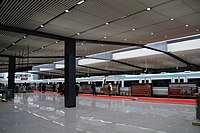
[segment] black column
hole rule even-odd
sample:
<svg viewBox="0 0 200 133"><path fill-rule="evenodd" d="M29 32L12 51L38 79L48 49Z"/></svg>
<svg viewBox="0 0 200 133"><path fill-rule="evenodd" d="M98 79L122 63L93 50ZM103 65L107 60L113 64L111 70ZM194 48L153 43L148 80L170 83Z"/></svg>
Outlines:
<svg viewBox="0 0 200 133"><path fill-rule="evenodd" d="M75 77L76 71L75 73L76 69L75 65L76 57L76 43L74 39L67 39L69 40L65 40L65 107L69 107L68 108L72 107L76 107L76 95L75 90L76 92L75 85Z"/></svg>
<svg viewBox="0 0 200 133"><path fill-rule="evenodd" d="M9 57L9 67L8 71L9 69L8 74L8 88L9 90L13 90L12 97L13 99L14 97L14 92L15 84L14 86L15 74L15 61L16 61L15 57Z"/></svg>

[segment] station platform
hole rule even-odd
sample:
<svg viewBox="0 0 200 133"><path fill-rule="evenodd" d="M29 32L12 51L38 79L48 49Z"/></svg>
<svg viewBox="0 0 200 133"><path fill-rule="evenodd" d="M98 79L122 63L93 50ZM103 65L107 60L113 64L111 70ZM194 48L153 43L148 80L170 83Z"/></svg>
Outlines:
<svg viewBox="0 0 200 133"><path fill-rule="evenodd" d="M47 133L103 133L134 133L132 132L141 133L199 133L200 127L196 126L192 126L192 121L195 120L195 105L193 104L166 102L152 102L141 100L122 99L124 97L111 96L111 98L100 96L96 96L81 94L76 98L77 107L73 108L64 108L64 97L60 95L36 92L34 93L21 93L15 94L15 98L12 102L0 103L0 133Z"/></svg>

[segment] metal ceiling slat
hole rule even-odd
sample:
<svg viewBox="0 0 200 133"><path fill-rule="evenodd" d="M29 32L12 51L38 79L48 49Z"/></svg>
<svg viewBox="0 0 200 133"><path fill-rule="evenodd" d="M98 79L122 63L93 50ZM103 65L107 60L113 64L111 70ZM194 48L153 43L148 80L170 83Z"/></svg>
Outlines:
<svg viewBox="0 0 200 133"><path fill-rule="evenodd" d="M11 14L10 18L14 18L10 20L12 20L9 25L14 25L16 27L17 22L15 21L22 19L18 17L17 18L14 16L20 16L17 14L21 14L21 12L20 12L23 8L23 6L25 2L26 1L20 1L22 2L18 2L17 6L16 4L14 8L13 7L13 12Z"/></svg>
<svg viewBox="0 0 200 133"><path fill-rule="evenodd" d="M41 25L37 25L37 23L33 23L29 24L32 20L32 22L35 21L30 19L35 12L34 9L37 10L40 8L38 7L34 4L38 4L37 3L35 3L39 1L34 2L36 1L32 2L34 3L29 3L29 4L24 11L23 9L21 13L24 14L26 14L26 16L23 16L23 20L25 21L23 24L23 26L21 22L21 26L19 27L23 27L24 24L27 28L28 28L33 30ZM44 4L46 2L44 1L41 3L43 4L39 3L40 5ZM27 11L28 13L29 14L26 13Z"/></svg>
<svg viewBox="0 0 200 133"><path fill-rule="evenodd" d="M10 13L8 14L7 14L6 18L7 16L6 20L10 20L11 21L6 21L5 25L6 24L7 25L11 25L11 23L15 22L15 18L17 18L14 16L18 16L19 13L17 13L21 10L18 10L18 7L22 7L20 6L22 1L20 2L21 1L17 2L14 6L11 7L13 8L8 11Z"/></svg>
<svg viewBox="0 0 200 133"><path fill-rule="evenodd" d="M0 23L4 24L7 22L5 21L9 21L5 18L7 18L7 15L11 12L8 10L12 9L12 7L16 2L17 4L17 0L13 2L12 0L12 4L10 0L10 3L9 3L3 7L1 7L5 9L2 13L1 15L0 13L1 19L2 17L2 22Z"/></svg>

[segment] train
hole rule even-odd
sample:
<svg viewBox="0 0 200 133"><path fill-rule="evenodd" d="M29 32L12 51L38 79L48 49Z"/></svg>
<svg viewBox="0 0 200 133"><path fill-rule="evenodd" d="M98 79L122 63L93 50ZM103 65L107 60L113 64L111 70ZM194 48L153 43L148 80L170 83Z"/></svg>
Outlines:
<svg viewBox="0 0 200 133"><path fill-rule="evenodd" d="M111 83L115 89L115 92L112 94L119 95L133 95L133 91L134 85L138 87L143 87L145 90L144 85L150 85L151 95L149 96L161 96L168 97L170 94L171 90L168 89L173 87L170 86L182 87L180 91L191 92L187 89L193 87L197 88L196 89L195 93L196 93L200 92L200 72L184 71L186 72L172 73L168 73L164 72L157 74L151 74L129 75L120 75L100 76L86 77L76 78L76 82L80 85L79 93L91 93L92 91L90 87L90 86L94 81L96 85L96 92L100 94L106 94L107 92L105 91L108 83ZM55 83L62 83L64 82L64 78L59 78L57 79L45 79L35 80L31 79L25 80L15 80L15 82L17 86L22 86L20 85L26 82L26 83L30 84L32 89L37 89L40 83L45 83L49 86L47 90L52 91L52 84ZM84 90L84 88L87 88L87 91ZM1 83L3 81L1 80L0 80Z"/></svg>

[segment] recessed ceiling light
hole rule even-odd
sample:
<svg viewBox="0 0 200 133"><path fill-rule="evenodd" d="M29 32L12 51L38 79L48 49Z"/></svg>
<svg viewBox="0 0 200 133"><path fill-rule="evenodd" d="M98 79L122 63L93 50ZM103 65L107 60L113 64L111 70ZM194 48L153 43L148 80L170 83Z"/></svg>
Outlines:
<svg viewBox="0 0 200 133"><path fill-rule="evenodd" d="M102 44L101 46L103 47L105 45Z"/></svg>
<svg viewBox="0 0 200 133"><path fill-rule="evenodd" d="M40 25L41 28L45 27L43 26L45 25Z"/></svg>
<svg viewBox="0 0 200 133"><path fill-rule="evenodd" d="M14 43L12 43L12 45L17 45Z"/></svg>
<svg viewBox="0 0 200 133"><path fill-rule="evenodd" d="M155 34L153 33L152 31L151 35Z"/></svg>
<svg viewBox="0 0 200 133"><path fill-rule="evenodd" d="M108 37L105 36L104 38L106 39Z"/></svg>
<svg viewBox="0 0 200 133"><path fill-rule="evenodd" d="M66 13L70 11L68 9L64 11L66 12Z"/></svg>
<svg viewBox="0 0 200 133"><path fill-rule="evenodd" d="M124 40L126 41L128 39L125 38Z"/></svg>
<svg viewBox="0 0 200 133"><path fill-rule="evenodd" d="M142 42L141 40L140 43Z"/></svg>
<svg viewBox="0 0 200 133"><path fill-rule="evenodd" d="M80 33L77 33L77 35L80 35Z"/></svg>
<svg viewBox="0 0 200 133"><path fill-rule="evenodd" d="M172 21L175 19L173 18L169 19Z"/></svg>
<svg viewBox="0 0 200 133"><path fill-rule="evenodd" d="M150 8L145 9L148 11L152 9Z"/></svg>
<svg viewBox="0 0 200 133"><path fill-rule="evenodd" d="M133 28L132 31L133 31L137 30Z"/></svg>
<svg viewBox="0 0 200 133"><path fill-rule="evenodd" d="M128 17L126 16L122 16L121 19Z"/></svg>
<svg viewBox="0 0 200 133"><path fill-rule="evenodd" d="M58 41L54 42L57 43L58 43Z"/></svg>
<svg viewBox="0 0 200 133"><path fill-rule="evenodd" d="M85 2L86 1L82 0L81 1L77 3L79 5Z"/></svg>
<svg viewBox="0 0 200 133"><path fill-rule="evenodd" d="M84 45L84 43L81 43L81 45Z"/></svg>
<svg viewBox="0 0 200 133"><path fill-rule="evenodd" d="M43 49L44 49L44 47L40 47Z"/></svg>
<svg viewBox="0 0 200 133"><path fill-rule="evenodd" d="M26 38L26 36L23 36L23 38Z"/></svg>
<svg viewBox="0 0 200 133"><path fill-rule="evenodd" d="M167 35L164 37L169 37Z"/></svg>
<svg viewBox="0 0 200 133"><path fill-rule="evenodd" d="M184 26L188 27L190 25L187 24Z"/></svg>
<svg viewBox="0 0 200 133"><path fill-rule="evenodd" d="M109 25L109 22L107 22L106 25Z"/></svg>

